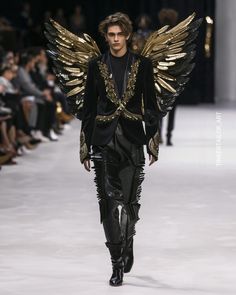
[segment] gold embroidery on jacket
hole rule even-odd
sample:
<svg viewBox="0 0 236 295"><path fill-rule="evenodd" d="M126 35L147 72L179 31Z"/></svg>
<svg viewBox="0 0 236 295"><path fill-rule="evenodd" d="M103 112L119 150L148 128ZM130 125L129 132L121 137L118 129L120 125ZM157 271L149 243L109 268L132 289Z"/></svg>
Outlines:
<svg viewBox="0 0 236 295"><path fill-rule="evenodd" d="M80 160L82 164L84 161L88 156L88 150L85 139L85 135L84 131L81 131L80 136Z"/></svg>
<svg viewBox="0 0 236 295"><path fill-rule="evenodd" d="M131 71L129 77L128 76L127 88L122 97L122 99L118 99L117 94L115 90L114 81L109 75L109 73L108 68L106 64L100 61L98 61L98 65L102 76L104 80L107 95L108 99L117 106L117 107L116 111L109 115L98 115L96 116L96 120L104 122L107 122L112 120L117 116L121 115L131 120L142 120L142 116L131 112L126 109L126 105L131 98L133 97L138 69L139 68L140 60L135 61L131 66Z"/></svg>

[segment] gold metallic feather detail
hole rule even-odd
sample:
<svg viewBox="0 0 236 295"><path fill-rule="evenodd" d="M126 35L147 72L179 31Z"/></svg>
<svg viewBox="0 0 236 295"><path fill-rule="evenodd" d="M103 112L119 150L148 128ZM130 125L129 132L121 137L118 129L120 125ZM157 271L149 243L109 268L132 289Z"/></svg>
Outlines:
<svg viewBox="0 0 236 295"><path fill-rule="evenodd" d="M96 43L88 34L84 34L80 37L76 36L52 19L44 25L46 29L45 36L49 41L48 48L49 48L47 52L52 59L56 75L59 79L61 88L66 94L71 113L75 116L77 116L79 111L83 105L83 99L84 91L87 75L88 63L90 59L99 56L101 53Z"/></svg>
<svg viewBox="0 0 236 295"><path fill-rule="evenodd" d="M157 84L159 83L155 82L155 87L160 94L161 92L161 87Z"/></svg>
<svg viewBox="0 0 236 295"><path fill-rule="evenodd" d="M160 70L165 71L169 69L167 66L163 66L157 65L157 69ZM158 72L158 71L157 70L157 72Z"/></svg>
<svg viewBox="0 0 236 295"><path fill-rule="evenodd" d="M65 70L69 72L76 73L81 73L81 69L80 68L70 67L64 67Z"/></svg>
<svg viewBox="0 0 236 295"><path fill-rule="evenodd" d="M171 85L164 81L162 78L158 77L157 80L158 83L164 88L169 91L173 93L176 93L176 90L172 87L171 86Z"/></svg>
<svg viewBox="0 0 236 295"><path fill-rule="evenodd" d="M84 90L85 86L81 86L83 87L78 87L74 88L65 95L68 97L75 95L79 93L83 90Z"/></svg>
<svg viewBox="0 0 236 295"><path fill-rule="evenodd" d="M164 73L160 73L157 75L161 78L166 79L164 80L175 81L176 79L176 78L170 75L169 75L166 73L162 74Z"/></svg>
<svg viewBox="0 0 236 295"><path fill-rule="evenodd" d="M83 80L75 79L73 80L71 80L65 83L65 85L69 86L73 86L78 85L84 82Z"/></svg>
<svg viewBox="0 0 236 295"><path fill-rule="evenodd" d="M197 36L197 32L202 21L202 19L194 20L196 14L194 13L188 17L171 29L167 25L152 33L147 40L141 53L142 55L151 59L153 66L156 93L157 95L157 103L161 111L166 114L171 107L179 93L183 90L183 85L187 83L189 74L190 74L193 68L192 60L194 56L194 46L193 42Z"/></svg>
<svg viewBox="0 0 236 295"><path fill-rule="evenodd" d="M159 34L161 34L165 32L169 27L169 25L167 25L163 27L156 32Z"/></svg>
<svg viewBox="0 0 236 295"><path fill-rule="evenodd" d="M160 66L164 66L169 67L175 65L175 63L173 62L160 62L158 63Z"/></svg>
<svg viewBox="0 0 236 295"><path fill-rule="evenodd" d="M64 56L60 56L59 58L58 56L58 61L62 62L64 65L73 65L73 63L64 58L62 57Z"/></svg>
<svg viewBox="0 0 236 295"><path fill-rule="evenodd" d="M187 54L185 53L181 53L177 54L168 54L166 60L167 61L179 59L185 56Z"/></svg>
<svg viewBox="0 0 236 295"><path fill-rule="evenodd" d="M71 72L70 75L72 77L80 77L84 78L85 81L87 76L87 74L86 76L84 72L79 72L81 73L77 72Z"/></svg>
<svg viewBox="0 0 236 295"><path fill-rule="evenodd" d="M131 112L126 109L124 109L123 114L123 116L131 120L135 120L139 121L137 120L141 121L142 119L142 115L134 113Z"/></svg>

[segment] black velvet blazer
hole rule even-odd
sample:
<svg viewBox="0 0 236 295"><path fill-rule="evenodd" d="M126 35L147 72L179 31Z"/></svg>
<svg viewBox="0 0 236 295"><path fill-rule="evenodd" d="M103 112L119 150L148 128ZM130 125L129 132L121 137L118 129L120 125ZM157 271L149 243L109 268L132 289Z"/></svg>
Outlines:
<svg viewBox="0 0 236 295"><path fill-rule="evenodd" d="M159 130L159 118L161 115L158 110L156 101L154 80L153 73L153 67L150 59L144 57L130 52L130 55L127 74L125 76L125 90L121 99L119 99L109 67L108 58L108 52L90 61L88 67L87 79L85 89L82 124L81 128L80 143L81 147L80 152L81 162L83 163L84 159L89 158L89 154L91 145L106 145L111 139L115 131L118 122L120 122L125 136L132 142L138 145L147 145L147 152L158 158Z"/></svg>

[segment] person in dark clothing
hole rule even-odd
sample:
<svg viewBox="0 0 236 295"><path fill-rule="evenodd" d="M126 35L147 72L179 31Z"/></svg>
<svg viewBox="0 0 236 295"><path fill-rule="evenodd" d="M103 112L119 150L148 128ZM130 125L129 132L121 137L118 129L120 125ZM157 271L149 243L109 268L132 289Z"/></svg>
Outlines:
<svg viewBox="0 0 236 295"><path fill-rule="evenodd" d="M147 145L147 150L151 166L158 158L158 145L159 115L155 97L153 70L151 61L147 58L133 53L128 49L127 44L132 32L132 23L126 14L117 13L108 17L99 25L99 29L109 45L110 50L89 62L85 89L81 135L81 143L80 156L86 170L90 171L90 160L93 160L100 212L100 220L103 225L106 240L105 244L110 252L113 270L109 283L113 286L123 285L123 274L131 270L134 258L133 253L133 237L135 233L135 224L139 220L139 216L141 185L144 178L143 168L145 163L143 145ZM146 123L143 129L142 119Z"/></svg>
<svg viewBox="0 0 236 295"><path fill-rule="evenodd" d="M1 66L0 73L0 84L3 88L2 94L0 96L5 107L9 108L11 111L11 120L8 120L8 128L14 128L14 132L11 132L12 136L11 137L12 143L15 149L19 148L22 143L28 148L32 148L32 144L35 144L41 142L30 136L25 135L30 133L30 128L23 111L25 106L24 98L19 94L17 89L14 86L11 81L16 76L17 70L17 65L6 64ZM11 122L12 126L9 126Z"/></svg>
<svg viewBox="0 0 236 295"><path fill-rule="evenodd" d="M132 52L127 47L132 31L132 23L126 14L117 12L100 23L99 30L108 43L109 49L102 55L96 43L89 35L79 38L52 20L45 25L46 29L45 35L50 43L48 53L53 61L55 73L61 87L66 94L71 113L77 118L82 120L80 138L80 160L86 170L91 171L91 159L95 173L95 180L100 212L100 221L103 225L106 240L105 244L109 250L112 264L112 274L109 282L111 286L122 286L124 273L129 273L134 263L133 247L136 223L139 219L141 185L144 178L143 170L145 162L143 146L146 145L149 156L149 166L158 161L159 143L159 128L160 118L166 115L171 109L176 98L182 91L194 66L191 62L195 52L191 43L196 37L196 31L202 23L201 18L193 22L196 14L192 14L177 26L169 30L167 26L155 32L148 39L140 55Z"/></svg>
<svg viewBox="0 0 236 295"><path fill-rule="evenodd" d="M31 76L31 72L35 69L35 64L37 60L34 53L31 49L29 49L22 52L20 58L20 64L17 75L13 82L15 86L19 89L22 96L29 97L33 97L34 99L31 110L30 111L29 118L31 129L31 134L40 140L45 141L54 140L51 135L51 133L55 119L55 110L56 108L50 89L42 87L42 90L38 85L38 81L34 81ZM39 84L42 85L40 80Z"/></svg>
<svg viewBox="0 0 236 295"><path fill-rule="evenodd" d="M49 73L48 68L48 60L46 54L45 49L40 47L33 47L30 49L36 60L35 66L30 73L31 77L35 84L37 84L38 88L43 91L45 89L49 91L52 97L52 103L45 112L46 119L43 120L48 123L46 129L51 131L49 132L45 132L50 139L59 139L55 133L56 131L58 134L57 123L57 114L56 109L58 104L62 107L61 117L65 119L67 118L70 120L69 116L67 116L68 110L67 102L64 93L63 93L55 87L55 84L53 78L56 78L51 74ZM53 128L50 130L50 121Z"/></svg>

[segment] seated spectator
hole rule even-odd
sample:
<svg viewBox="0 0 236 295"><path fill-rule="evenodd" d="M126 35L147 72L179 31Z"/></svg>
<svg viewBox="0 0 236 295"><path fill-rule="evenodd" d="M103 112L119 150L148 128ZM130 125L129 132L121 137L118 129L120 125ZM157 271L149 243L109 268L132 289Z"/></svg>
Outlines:
<svg viewBox="0 0 236 295"><path fill-rule="evenodd" d="M16 151L11 141L12 131L11 117L12 118L10 109L5 107L4 104L1 99L1 96L5 90L4 86L0 85L0 165L8 163L17 163L13 161L13 159L16 155Z"/></svg>
<svg viewBox="0 0 236 295"><path fill-rule="evenodd" d="M20 89L22 95L27 96L35 96L35 101L33 107L28 114L29 121L33 130L33 135L38 138L45 142L45 141L52 140L52 141L57 140L52 132L52 126L54 122L54 118L53 116L56 108L50 90L45 88L41 90L34 82L30 74L35 68L35 64L36 60L34 55L28 50L21 54L20 58L19 69L16 77L14 80L15 85Z"/></svg>
<svg viewBox="0 0 236 295"><path fill-rule="evenodd" d="M41 90L46 89L50 89L53 99L57 106L57 111L55 115L57 124L53 126L53 130L58 134L61 134L60 130L66 126L60 126L60 122L64 123L68 123L72 120L72 116L70 115L66 98L65 94L61 92L60 88L55 84L55 75L48 72L48 61L45 50L40 47L35 47L31 49L31 50L36 59L35 67L30 73L33 80L38 86ZM59 113L59 108L61 110Z"/></svg>
<svg viewBox="0 0 236 295"><path fill-rule="evenodd" d="M0 86L2 87L1 96L1 100L5 107L9 108L11 111L11 128L9 123L8 125L9 129L12 128L11 135L11 144L16 152L23 144L27 149L32 149L36 147L35 145L40 142L31 137L26 135L27 131L29 131L29 127L25 118L24 115L25 102L19 94L17 90L11 82L16 74L17 70L17 66L7 65L2 65L0 72Z"/></svg>
<svg viewBox="0 0 236 295"><path fill-rule="evenodd" d="M0 167L1 169L1 165L11 163L17 163L13 161L14 156L15 158L14 152L11 151L4 147L4 136L6 136L6 121L12 117L9 115L4 114L1 109L1 106L0 108ZM0 90L1 92L1 88L0 86Z"/></svg>

